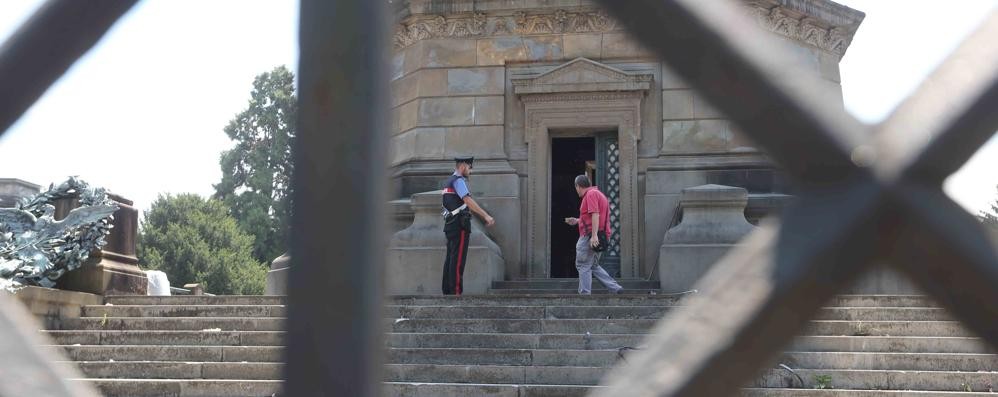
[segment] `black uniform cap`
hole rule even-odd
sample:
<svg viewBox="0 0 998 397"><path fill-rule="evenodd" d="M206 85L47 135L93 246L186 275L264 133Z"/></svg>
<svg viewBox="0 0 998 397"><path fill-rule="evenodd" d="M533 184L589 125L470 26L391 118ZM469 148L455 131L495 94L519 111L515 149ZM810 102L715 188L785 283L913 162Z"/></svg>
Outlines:
<svg viewBox="0 0 998 397"><path fill-rule="evenodd" d="M454 159L456 163L456 164L465 163L472 167L473 167L473 165L474 157L470 156L468 157L455 157Z"/></svg>

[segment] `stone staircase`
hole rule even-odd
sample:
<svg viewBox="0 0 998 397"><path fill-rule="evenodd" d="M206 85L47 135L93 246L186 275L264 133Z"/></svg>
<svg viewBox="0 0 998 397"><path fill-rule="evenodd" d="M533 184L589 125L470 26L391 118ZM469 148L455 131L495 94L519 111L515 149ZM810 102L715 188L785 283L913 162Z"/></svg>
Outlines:
<svg viewBox="0 0 998 397"><path fill-rule="evenodd" d="M279 391L282 377L283 326L286 302L284 297L262 296L183 296L161 297L133 296L109 296L105 305L83 307L83 318L69 321L63 330L47 331L48 335L78 367L85 378L78 381L93 383L104 396L203 396L224 397L271 396Z"/></svg>
<svg viewBox="0 0 998 397"><path fill-rule="evenodd" d="M390 309L394 315L388 342L387 396L581 396L592 390L612 365L625 365L630 348L640 348L644 334L660 318L679 303L676 296L660 295L575 296L551 294L572 292L574 280L536 282L504 282L493 285L494 296L474 297L419 297L397 298ZM747 396L824 396L859 397L916 396L925 397L995 395L988 392L998 381L998 355L949 317L946 312L920 296L853 296L837 296L789 347L780 361L794 371L771 366L742 395ZM640 292L641 282L628 281L631 291Z"/></svg>
<svg viewBox="0 0 998 397"><path fill-rule="evenodd" d="M635 294L579 296L564 293L574 290L574 280L495 283L492 295L453 297L406 296L386 299L385 313L387 355L385 396L409 397L488 396L580 396L593 389L611 366L625 364L631 348L641 348L644 333L680 302L678 296L638 294L654 286L630 279L623 285ZM280 389L284 297L179 296L175 297L107 297L109 305L85 307L82 319L71 322L65 330L45 331L79 367L86 378L108 396L271 396ZM795 370L765 369L744 396L928 397L994 395L987 392L998 380L998 355L922 296L839 296L829 303L790 346L779 362ZM835 390L814 390L825 385Z"/></svg>

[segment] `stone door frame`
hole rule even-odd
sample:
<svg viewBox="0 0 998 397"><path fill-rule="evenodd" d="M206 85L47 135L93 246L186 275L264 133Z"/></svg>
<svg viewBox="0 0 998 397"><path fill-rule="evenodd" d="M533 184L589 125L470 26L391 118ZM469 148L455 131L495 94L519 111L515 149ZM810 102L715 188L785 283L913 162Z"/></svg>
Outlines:
<svg viewBox="0 0 998 397"><path fill-rule="evenodd" d="M551 180L551 136L563 131L617 130L620 151L621 277L639 277L639 238L640 224L638 194L638 167L637 144L641 137L641 105L651 86L652 74L632 74L583 58L579 58L536 77L512 80L514 91L523 106L525 118L525 141L528 147L528 168L527 197L528 201L527 250L527 277L549 277L551 212L550 184Z"/></svg>
<svg viewBox="0 0 998 397"><path fill-rule="evenodd" d="M595 129L616 130L620 144L621 157L620 161L621 249L621 277L638 277L638 251L639 236L637 190L637 143L640 138L640 104L644 93L620 93L606 94L590 93L582 96L550 95L524 98L526 119L526 141L528 145L528 221L527 236L528 276L533 277L549 277L551 216L551 199L550 193L551 173L550 163L552 131Z"/></svg>

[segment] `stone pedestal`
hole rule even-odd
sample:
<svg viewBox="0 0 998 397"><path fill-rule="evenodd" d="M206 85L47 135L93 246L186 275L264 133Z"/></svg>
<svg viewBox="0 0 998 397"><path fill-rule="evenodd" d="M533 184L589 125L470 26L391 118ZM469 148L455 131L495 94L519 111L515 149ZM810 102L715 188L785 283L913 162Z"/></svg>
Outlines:
<svg viewBox="0 0 998 397"><path fill-rule="evenodd" d="M265 295L287 295L287 288L290 270L291 258L289 254L285 253L271 262L270 270L268 271L265 290Z"/></svg>
<svg viewBox="0 0 998 397"><path fill-rule="evenodd" d="M394 234L389 249L385 271L386 283L386 294L391 295L441 295L442 268L446 254L446 238L443 232L443 221L441 215L441 191L413 194L412 199L414 218L411 226ZM503 280L505 263L499 246L487 236L480 222L476 219L473 224L463 282L464 294L483 294L490 288L493 281Z"/></svg>
<svg viewBox="0 0 998 397"><path fill-rule="evenodd" d="M680 205L683 213L682 222L666 232L660 249L658 262L660 282L663 292L672 293L687 291L705 274L712 265L754 228L746 219L744 213L748 198L747 189L720 185L704 185L685 189L681 192Z"/></svg>
<svg viewBox="0 0 998 397"><path fill-rule="evenodd" d="M146 295L148 283L145 273L139 268L136 253L138 218L138 210L132 206L133 202L118 195L110 194L110 198L119 204L120 209L114 213L113 227L102 250L93 254L86 264L80 268L67 273L57 281L57 288L103 295ZM74 208L79 206L79 201L75 199L59 200L56 204L55 219L62 219Z"/></svg>

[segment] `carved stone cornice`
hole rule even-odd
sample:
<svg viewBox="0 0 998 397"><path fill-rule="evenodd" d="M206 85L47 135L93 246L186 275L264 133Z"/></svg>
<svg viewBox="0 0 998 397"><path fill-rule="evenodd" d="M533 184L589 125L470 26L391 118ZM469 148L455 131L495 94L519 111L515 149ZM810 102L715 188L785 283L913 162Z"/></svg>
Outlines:
<svg viewBox="0 0 998 397"><path fill-rule="evenodd" d="M765 0L750 2L748 8L758 25L769 31L794 40L805 43L842 57L849 45L862 18L862 13L854 24L837 26L802 13L801 11Z"/></svg>
<svg viewBox="0 0 998 397"><path fill-rule="evenodd" d="M528 10L493 10L486 12L432 14L408 14L399 20L393 36L394 49L402 49L424 39L452 37L483 37L517 35L608 32L623 30L622 26L601 9L592 8L564 9L541 8ZM824 0L745 0L745 10L762 28L779 35L813 46L842 57L865 14Z"/></svg>

